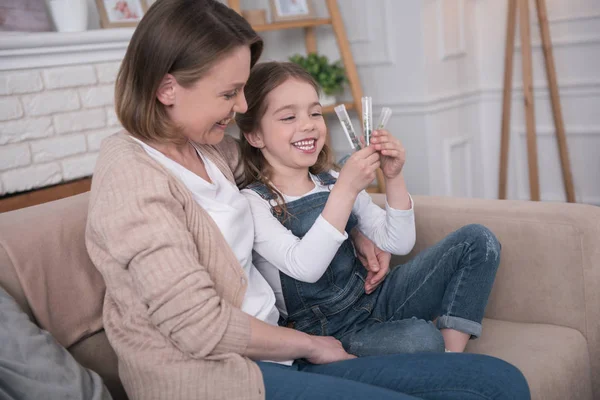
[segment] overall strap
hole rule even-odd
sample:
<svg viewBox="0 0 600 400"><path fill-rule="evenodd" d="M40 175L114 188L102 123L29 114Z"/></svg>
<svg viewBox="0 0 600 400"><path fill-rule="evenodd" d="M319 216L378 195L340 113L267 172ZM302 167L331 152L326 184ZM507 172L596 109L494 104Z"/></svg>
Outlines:
<svg viewBox="0 0 600 400"><path fill-rule="evenodd" d="M247 189L251 189L252 190L262 197L264 200L268 201L275 200L276 196L270 191L269 190L265 184L259 181L256 181L246 186Z"/></svg>
<svg viewBox="0 0 600 400"><path fill-rule="evenodd" d="M328 172L323 172L321 173L316 175L317 179L319 180L321 184L325 186L332 185L336 183L337 179L334 177Z"/></svg>

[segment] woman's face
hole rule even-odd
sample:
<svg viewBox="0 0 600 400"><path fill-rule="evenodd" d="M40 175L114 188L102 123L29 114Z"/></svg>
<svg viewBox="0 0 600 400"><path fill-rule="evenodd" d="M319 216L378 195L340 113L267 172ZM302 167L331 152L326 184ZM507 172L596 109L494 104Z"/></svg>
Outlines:
<svg viewBox="0 0 600 400"><path fill-rule="evenodd" d="M172 78L172 93L171 101L165 102L163 96L158 99L166 105L168 114L172 121L181 128L184 135L192 141L203 144L217 144L222 140L226 129L235 112L244 113L247 109L243 88L249 76L251 59L250 49L246 46L240 46L218 61L204 76L189 88L183 88Z"/></svg>

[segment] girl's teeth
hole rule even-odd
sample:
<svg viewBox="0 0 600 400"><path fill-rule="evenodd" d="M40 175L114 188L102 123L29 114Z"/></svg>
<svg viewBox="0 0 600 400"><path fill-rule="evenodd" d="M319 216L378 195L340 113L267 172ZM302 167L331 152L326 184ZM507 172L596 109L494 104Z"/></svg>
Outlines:
<svg viewBox="0 0 600 400"><path fill-rule="evenodd" d="M294 146L302 150L306 151L314 149L315 141L316 140L303 140L305 141L301 141L294 143Z"/></svg>

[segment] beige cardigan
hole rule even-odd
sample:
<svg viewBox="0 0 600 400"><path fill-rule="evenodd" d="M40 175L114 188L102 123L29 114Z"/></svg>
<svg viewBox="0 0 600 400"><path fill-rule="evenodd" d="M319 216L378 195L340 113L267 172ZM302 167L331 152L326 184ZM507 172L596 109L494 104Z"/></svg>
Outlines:
<svg viewBox="0 0 600 400"><path fill-rule="evenodd" d="M144 149L122 131L104 141L97 162L92 184L86 233L86 245L91 259L102 275L107 286L103 314L105 330L119 360L119 375L131 400L174 399L264 399L264 387L260 368L243 355L250 338L249 316L240 310L247 286L245 275L235 256L212 219L194 200L188 189L162 166L147 155ZM227 137L217 146L201 146L201 151L217 165L229 180L235 181L232 170L238 167L239 153L233 138ZM240 177L239 168L234 171Z"/></svg>

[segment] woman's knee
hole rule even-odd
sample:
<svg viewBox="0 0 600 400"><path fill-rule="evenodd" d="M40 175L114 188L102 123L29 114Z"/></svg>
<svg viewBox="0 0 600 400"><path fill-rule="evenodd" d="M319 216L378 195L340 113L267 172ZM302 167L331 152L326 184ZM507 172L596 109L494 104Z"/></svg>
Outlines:
<svg viewBox="0 0 600 400"><path fill-rule="evenodd" d="M479 360L484 362L479 365L481 365L480 376L487 382L481 382L497 393L502 395L497 398L504 399L521 399L525 400L530 399L530 390L526 379L520 370L515 366L501 359L489 356L479 355L472 355L479 357Z"/></svg>

